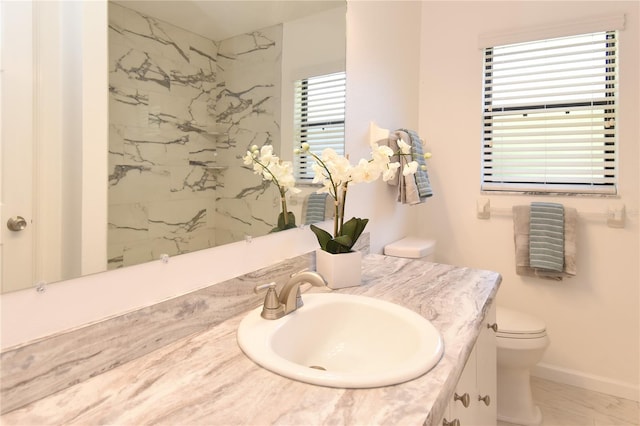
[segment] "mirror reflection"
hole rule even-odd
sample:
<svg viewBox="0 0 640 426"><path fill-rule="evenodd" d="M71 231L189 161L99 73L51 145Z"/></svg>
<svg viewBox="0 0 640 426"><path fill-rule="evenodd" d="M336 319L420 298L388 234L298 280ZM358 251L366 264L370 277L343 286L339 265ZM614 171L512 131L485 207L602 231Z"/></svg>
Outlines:
<svg viewBox="0 0 640 426"><path fill-rule="evenodd" d="M293 160L295 82L309 77L345 71L345 1L119 1L109 3L109 148L107 260L104 269L113 269L158 259L163 254L176 255L267 234L276 226L280 205L279 190L254 174L241 160L249 146L270 144L283 159ZM307 195L316 189L306 187L288 203L299 219L308 205ZM19 286L12 285L11 290L33 286L31 281ZM68 279L79 275L74 273L57 279Z"/></svg>

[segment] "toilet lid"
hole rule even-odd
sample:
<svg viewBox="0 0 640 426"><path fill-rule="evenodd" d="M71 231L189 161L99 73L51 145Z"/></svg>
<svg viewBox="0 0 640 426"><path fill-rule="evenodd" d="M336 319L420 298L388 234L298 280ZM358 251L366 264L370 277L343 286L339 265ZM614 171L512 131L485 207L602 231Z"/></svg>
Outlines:
<svg viewBox="0 0 640 426"><path fill-rule="evenodd" d="M538 334L546 332L546 325L543 321L536 317L525 313L501 307L497 307L496 311L496 315L499 333L524 335L525 334Z"/></svg>
<svg viewBox="0 0 640 426"><path fill-rule="evenodd" d="M417 259L425 257L433 253L435 249L435 240L412 237L405 237L405 238L389 244L384 247L384 254L388 256Z"/></svg>

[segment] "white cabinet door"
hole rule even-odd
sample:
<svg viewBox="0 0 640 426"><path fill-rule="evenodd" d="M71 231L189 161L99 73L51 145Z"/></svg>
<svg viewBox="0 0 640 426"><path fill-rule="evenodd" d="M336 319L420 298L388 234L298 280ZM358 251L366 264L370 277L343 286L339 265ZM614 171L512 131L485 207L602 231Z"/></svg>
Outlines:
<svg viewBox="0 0 640 426"><path fill-rule="evenodd" d="M452 419L458 419L461 426L470 425L474 425L476 416L476 403L475 399L476 391L476 366L477 350L475 346L470 354L464 369L456 387L454 394L450 402L451 408L451 415Z"/></svg>
<svg viewBox="0 0 640 426"><path fill-rule="evenodd" d="M496 309L494 304L488 313L486 317L476 345L477 354L476 361L476 394L474 398L478 405L477 416L477 425L488 426L496 425L497 419L497 366L496 337L495 332L492 327L496 322Z"/></svg>
<svg viewBox="0 0 640 426"><path fill-rule="evenodd" d="M440 424L444 426L495 426L497 422L497 403L496 399L497 387L497 361L495 332L491 326L495 324L496 316L495 306L492 305L485 318L480 333L463 371Z"/></svg>

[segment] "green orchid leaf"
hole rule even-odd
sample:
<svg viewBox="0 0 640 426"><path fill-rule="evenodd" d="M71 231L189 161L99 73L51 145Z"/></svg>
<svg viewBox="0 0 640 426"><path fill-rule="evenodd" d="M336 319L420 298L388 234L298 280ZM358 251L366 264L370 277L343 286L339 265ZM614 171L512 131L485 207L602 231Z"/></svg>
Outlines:
<svg viewBox="0 0 640 426"><path fill-rule="evenodd" d="M313 231L317 238L320 246L322 250L328 251L327 246L328 242L332 240L332 235L326 231L312 224L311 223L310 228Z"/></svg>
<svg viewBox="0 0 640 426"><path fill-rule="evenodd" d="M327 245L323 248L322 249L327 252L332 254L336 254L340 253L341 246L338 244L333 240L329 240L328 242L327 240Z"/></svg>
<svg viewBox="0 0 640 426"><path fill-rule="evenodd" d="M278 217L277 228L278 229L282 230L289 229L296 227L295 220L295 215L291 212L287 212L287 216L288 222L285 226L284 220L284 216L283 212L281 212Z"/></svg>
<svg viewBox="0 0 640 426"><path fill-rule="evenodd" d="M343 224L342 230L341 234L334 238L331 234L324 230L313 225L310 226L312 231L316 234L319 243L322 250L326 251L333 254L346 253L351 252L353 246L364 230L369 220L354 217Z"/></svg>
<svg viewBox="0 0 640 426"><path fill-rule="evenodd" d="M335 242L340 245L344 247L349 251L350 251L354 243L350 235L342 235L332 240Z"/></svg>
<svg viewBox="0 0 640 426"><path fill-rule="evenodd" d="M296 227L295 220L295 215L291 212L287 212L288 222L285 226L284 220L284 216L281 212L278 217L277 226L273 228L270 232L270 233L282 231L287 229L291 229Z"/></svg>
<svg viewBox="0 0 640 426"><path fill-rule="evenodd" d="M351 249L360 236L364 230L368 222L368 219L363 219L354 217L348 221L343 224L342 232L342 236L348 236L350 239L349 245L349 249Z"/></svg>
<svg viewBox="0 0 640 426"><path fill-rule="evenodd" d="M349 247L340 243L339 240L342 237L338 237L327 242L326 251L333 254L347 253L351 251Z"/></svg>
<svg viewBox="0 0 640 426"><path fill-rule="evenodd" d="M354 217L343 224L341 234L344 235L354 235L357 229L359 219Z"/></svg>
<svg viewBox="0 0 640 426"><path fill-rule="evenodd" d="M362 219L358 218L357 221L357 226L355 232L351 235L354 245L364 230L366 226L368 223L369 219Z"/></svg>

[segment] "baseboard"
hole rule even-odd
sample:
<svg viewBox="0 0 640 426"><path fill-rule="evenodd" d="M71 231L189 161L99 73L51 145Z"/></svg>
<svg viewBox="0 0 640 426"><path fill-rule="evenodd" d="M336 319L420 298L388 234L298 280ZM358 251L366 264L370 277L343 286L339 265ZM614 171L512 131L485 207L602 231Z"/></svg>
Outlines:
<svg viewBox="0 0 640 426"><path fill-rule="evenodd" d="M604 377L590 374L575 370L568 369L544 363L538 363L531 372L532 376L548 380L570 385L635 401L640 401L640 386L615 380Z"/></svg>

